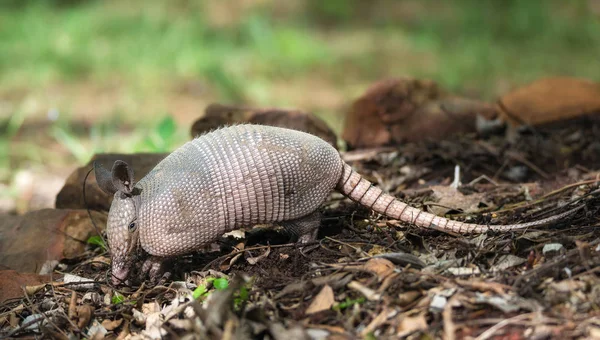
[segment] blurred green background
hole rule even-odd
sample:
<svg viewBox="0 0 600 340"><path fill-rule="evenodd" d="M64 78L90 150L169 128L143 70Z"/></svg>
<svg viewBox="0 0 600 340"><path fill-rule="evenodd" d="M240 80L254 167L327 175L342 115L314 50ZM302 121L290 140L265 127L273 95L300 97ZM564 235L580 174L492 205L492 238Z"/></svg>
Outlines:
<svg viewBox="0 0 600 340"><path fill-rule="evenodd" d="M338 132L341 128L344 114L352 101L374 81L388 77L406 76L431 78L449 90L462 95L491 100L520 84L548 75L573 75L600 81L600 0L531 0L525 1L461 0L451 1L415 0L395 1L373 0L217 0L213 1L187 0L161 1L85 0L0 0L0 207L13 204L20 198L27 201L44 187L52 187L50 196L59 189L68 173L85 162L96 152L170 151L189 139L189 125L203 113L204 107L213 102L301 108L319 114Z"/></svg>

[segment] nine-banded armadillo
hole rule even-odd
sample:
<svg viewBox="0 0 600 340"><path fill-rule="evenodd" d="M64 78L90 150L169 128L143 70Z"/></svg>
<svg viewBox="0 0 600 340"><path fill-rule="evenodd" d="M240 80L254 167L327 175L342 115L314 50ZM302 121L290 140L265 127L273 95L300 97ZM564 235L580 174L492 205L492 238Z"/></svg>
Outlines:
<svg viewBox="0 0 600 340"><path fill-rule="evenodd" d="M442 229L460 233L483 232L489 230L511 230L540 225L562 218L566 213L534 222L501 226L468 224L451 220L418 210L396 199L362 177L343 161L336 149L318 137L303 132L281 128L255 125L238 125L219 129L201 136L185 144L163 160L149 173L134 185L133 172L125 162L116 161L111 172L95 164L96 179L103 190L114 195L108 218L107 232L112 260L112 278L115 283L123 282L129 277L132 266L139 263L138 255L141 249L154 257L143 265L143 271L157 272L160 259L195 252L225 233L239 227L267 223L278 223L298 236L301 243L315 239L320 220L318 209L334 188L355 201L379 213L419 227Z"/></svg>

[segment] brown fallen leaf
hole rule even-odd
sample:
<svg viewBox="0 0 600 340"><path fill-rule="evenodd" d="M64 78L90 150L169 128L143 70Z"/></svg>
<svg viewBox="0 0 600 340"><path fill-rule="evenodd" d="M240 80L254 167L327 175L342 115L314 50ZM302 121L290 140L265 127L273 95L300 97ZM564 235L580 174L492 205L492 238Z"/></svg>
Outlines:
<svg viewBox="0 0 600 340"><path fill-rule="evenodd" d="M222 271L226 271L242 257L243 253L238 251L244 250L243 249L245 248L245 244L243 242L239 242L234 248L231 253L234 256L226 258L219 264L219 269Z"/></svg>
<svg viewBox="0 0 600 340"><path fill-rule="evenodd" d="M348 332L343 328L344 327L321 324L306 324L306 329L317 329L326 331L333 334L331 334L325 339L330 340L335 340L342 339L346 340L350 338L344 334Z"/></svg>
<svg viewBox="0 0 600 340"><path fill-rule="evenodd" d="M421 269L425 267L426 265L420 258L414 255L408 253L398 252L391 252L387 253L384 253L373 256L373 258L379 258L388 260L394 264L399 265L403 267L409 265L413 268Z"/></svg>
<svg viewBox="0 0 600 340"><path fill-rule="evenodd" d="M42 289L47 285L45 284L41 284L43 285L25 286L24 289L25 291L28 296L32 296L33 295Z"/></svg>
<svg viewBox="0 0 600 340"><path fill-rule="evenodd" d="M352 280L353 276L351 273L347 272L339 271L341 272L336 272L331 274L317 277L314 278L310 281L316 286L329 285L333 288L342 288Z"/></svg>
<svg viewBox="0 0 600 340"><path fill-rule="evenodd" d="M399 316L401 319L396 329L398 337L402 337L407 336L411 333L416 331L427 330L428 326L424 313L421 313L415 316Z"/></svg>
<svg viewBox="0 0 600 340"><path fill-rule="evenodd" d="M282 289L274 296L274 300L277 300L284 296L290 294L304 291L307 287L307 282L305 281L301 281L299 282L293 282L287 285Z"/></svg>
<svg viewBox="0 0 600 340"><path fill-rule="evenodd" d="M364 329L361 333L361 336L365 337L387 321L390 317L393 317L396 313L395 311L391 310L390 310L386 305L382 310Z"/></svg>
<svg viewBox="0 0 600 340"><path fill-rule="evenodd" d="M442 216L453 210L461 211L466 213L470 213L478 211L481 204L488 206L492 206L491 202L486 201L484 193L474 193L467 195L465 195L456 189L449 186L442 186L438 185L430 187L433 193L433 198L436 203L428 205L428 211L439 216Z"/></svg>
<svg viewBox="0 0 600 340"><path fill-rule="evenodd" d="M9 323L11 328L17 328L20 322L20 318L16 315L21 313L24 308L25 308L23 304L21 304L11 310L9 316ZM2 325L2 322L0 322L0 325Z"/></svg>
<svg viewBox="0 0 600 340"><path fill-rule="evenodd" d="M380 293L378 293L374 290L364 285L357 281L350 281L352 282L348 283L347 287L360 293L366 298L371 301L377 301L381 300L382 296Z"/></svg>
<svg viewBox="0 0 600 340"><path fill-rule="evenodd" d="M378 280L381 281L394 272L395 267L393 263L387 259L379 258L372 258L363 265L363 269L378 276Z"/></svg>
<svg viewBox="0 0 600 340"><path fill-rule="evenodd" d="M10 316L9 320L9 324L11 328L17 328L20 321L20 319L14 314L16 313L11 313Z"/></svg>
<svg viewBox="0 0 600 340"><path fill-rule="evenodd" d="M265 258L269 255L271 250L270 247L267 247L266 251L262 254L258 256L254 257L250 257L246 258L246 260L250 265L254 265L260 261Z"/></svg>
<svg viewBox="0 0 600 340"><path fill-rule="evenodd" d="M75 291L72 291L72 292L69 305L68 314L69 319L74 320L77 316L77 296Z"/></svg>
<svg viewBox="0 0 600 340"><path fill-rule="evenodd" d="M126 338L130 333L130 321L126 320L121 331L117 337L117 340L122 340Z"/></svg>
<svg viewBox="0 0 600 340"><path fill-rule="evenodd" d="M306 312L307 315L317 313L331 308L335 302L333 290L329 285L325 285L321 290L315 297L307 309Z"/></svg>
<svg viewBox="0 0 600 340"><path fill-rule="evenodd" d="M408 291L400 293L398 296L398 304L403 307L408 305L412 303L423 296L424 295L420 292L416 290L411 290L413 291Z"/></svg>
<svg viewBox="0 0 600 340"><path fill-rule="evenodd" d="M123 319L109 320L111 319L104 319L101 324L106 330L111 331L112 331L120 327L123 322Z"/></svg>
<svg viewBox="0 0 600 340"><path fill-rule="evenodd" d="M497 294L504 294L511 289L511 286L495 282L489 282L483 281L479 279L472 279L468 280L456 279L456 283L459 285L469 287L476 290L483 292L488 291L492 291Z"/></svg>
<svg viewBox="0 0 600 340"><path fill-rule="evenodd" d="M77 326L80 330L81 329L85 328L89 323L92 317L94 310L94 308L90 305L84 304L86 305L79 306L77 309L77 315L78 317Z"/></svg>

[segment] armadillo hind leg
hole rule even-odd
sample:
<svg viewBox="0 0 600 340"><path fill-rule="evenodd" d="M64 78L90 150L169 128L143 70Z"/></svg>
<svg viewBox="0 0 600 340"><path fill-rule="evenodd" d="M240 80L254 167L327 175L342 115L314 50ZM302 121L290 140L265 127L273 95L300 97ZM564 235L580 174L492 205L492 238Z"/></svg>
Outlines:
<svg viewBox="0 0 600 340"><path fill-rule="evenodd" d="M299 243L308 243L316 240L322 216L320 212L316 211L301 218L281 222L281 225L284 227L286 231L292 234L297 237Z"/></svg>

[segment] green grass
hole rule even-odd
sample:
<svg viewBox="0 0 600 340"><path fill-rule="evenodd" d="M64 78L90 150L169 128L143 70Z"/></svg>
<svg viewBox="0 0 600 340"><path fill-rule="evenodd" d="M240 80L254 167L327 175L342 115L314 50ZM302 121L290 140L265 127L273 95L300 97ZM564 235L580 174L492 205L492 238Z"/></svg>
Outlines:
<svg viewBox="0 0 600 340"><path fill-rule="evenodd" d="M566 75L586 77L600 81L600 69L597 57L600 53L600 21L597 14L590 13L585 1L562 2L558 1L504 1L500 2L486 1L464 0L460 10L455 8L457 16L453 19L441 19L431 15L410 29L412 40L415 44L440 56L440 63L445 63L438 70L442 80L450 87L458 90L477 86L487 96L499 94L493 93L495 81L508 80L512 83L523 83L545 75Z"/></svg>
<svg viewBox="0 0 600 340"><path fill-rule="evenodd" d="M150 1L147 7L128 11L113 2L88 1L81 5L64 8L52 7L43 2L10 10L3 10L0 14L0 70L3 74L0 85L43 86L59 80L68 82L83 79L101 82L117 76L140 87L155 85L166 80L192 78L202 78L216 88L221 98L234 101L243 99L243 89L252 84L253 77L260 79L275 76L289 77L317 65L326 65L330 63L326 46L310 33L293 27L274 27L266 16L260 13L252 14L240 21L237 27L226 29L212 28L207 24L204 12L200 9L186 13L171 13L158 2Z"/></svg>
<svg viewBox="0 0 600 340"><path fill-rule="evenodd" d="M365 26L363 18L370 12L359 12L362 8L357 1L310 2L309 10L299 11L288 20L278 20L263 6L250 11L234 25L225 28L212 25L201 1L179 1L190 10L177 12L157 1L146 2L147 6L131 9L114 1L84 1L74 6L55 6L52 1L32 2L28 5L7 7L0 11L0 87L23 86L48 86L57 81L69 82L83 79L98 82L121 77L131 86L152 88L164 81L194 78L202 79L218 92L218 98L231 101L254 100L246 97L253 87L277 79L289 79L315 71L322 76L356 74L351 80L402 74L417 74L431 77L457 90L477 86L488 96L499 78L522 82L546 73L574 74L600 79L600 68L593 67L600 52L600 24L584 1L492 1L460 0L440 7L439 1L421 1L421 9L411 21L403 20L402 7L388 5L397 12ZM362 31L381 45L354 46L347 32ZM395 59L395 56L430 54L433 64L423 64L421 59ZM338 26L332 29L322 24L323 16ZM396 46L393 41L405 38L406 46ZM331 31L336 41L330 41Z"/></svg>
<svg viewBox="0 0 600 340"><path fill-rule="evenodd" d="M343 113L349 103L372 82L385 77L408 76L432 78L451 91L491 99L515 86L545 75L571 75L600 80L600 21L586 0L561 1L557 0L505 1L478 0L436 1L330 1L308 0L295 2L297 8L285 2L264 2L244 11L238 2L226 8L228 2L181 0L169 3L156 0L142 2L109 0L104 1L82 0L68 1L48 0L28 1L0 0L0 175L1 182L9 181L15 169L34 165L42 168L60 163L72 166L83 163L95 152L168 151L187 140L189 127L176 124L179 112L165 112L164 101L180 101L180 93L174 90L191 81L201 89L184 98L200 97L205 100L270 106L290 105L315 111L339 129ZM54 104L61 113L59 120L48 124L30 137L23 131L33 119L45 119L45 113ZM69 104L78 100L79 88L91 87L89 107L100 107L93 117L71 109ZM115 89L119 97L96 101L105 90ZM63 154L47 147L50 143L60 144ZM336 100L316 100L320 96L334 96ZM164 118L170 115L177 119L170 122ZM110 105L118 99L126 103Z"/></svg>

